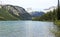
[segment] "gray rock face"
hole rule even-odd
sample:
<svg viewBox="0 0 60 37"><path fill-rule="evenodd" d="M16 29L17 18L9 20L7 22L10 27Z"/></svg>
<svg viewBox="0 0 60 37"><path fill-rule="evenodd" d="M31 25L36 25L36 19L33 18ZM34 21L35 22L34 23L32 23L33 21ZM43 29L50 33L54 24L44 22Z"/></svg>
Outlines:
<svg viewBox="0 0 60 37"><path fill-rule="evenodd" d="M30 14L23 8L18 6L6 5L4 5L3 8L6 8L9 12L10 13L18 18L22 19L23 20L31 20L32 18Z"/></svg>
<svg viewBox="0 0 60 37"><path fill-rule="evenodd" d="M27 20L32 19L32 17L25 9L21 7L15 6L15 8L19 13L19 15L23 17L23 19Z"/></svg>

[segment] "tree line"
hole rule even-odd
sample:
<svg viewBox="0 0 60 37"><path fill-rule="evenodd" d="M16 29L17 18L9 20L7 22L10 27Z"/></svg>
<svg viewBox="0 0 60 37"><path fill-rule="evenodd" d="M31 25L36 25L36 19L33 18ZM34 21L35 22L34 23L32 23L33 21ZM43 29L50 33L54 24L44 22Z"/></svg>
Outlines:
<svg viewBox="0 0 60 37"><path fill-rule="evenodd" d="M49 11L43 15L39 17L36 17L32 20L41 21L53 21L60 20L60 5L58 10L58 8L54 9L52 10L54 11Z"/></svg>

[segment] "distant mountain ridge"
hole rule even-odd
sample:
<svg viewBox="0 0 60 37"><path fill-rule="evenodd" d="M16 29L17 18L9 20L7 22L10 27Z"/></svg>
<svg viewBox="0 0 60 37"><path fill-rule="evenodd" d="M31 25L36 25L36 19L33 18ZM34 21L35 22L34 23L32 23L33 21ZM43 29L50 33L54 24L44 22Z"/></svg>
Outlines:
<svg viewBox="0 0 60 37"><path fill-rule="evenodd" d="M30 13L32 17L38 17L44 15L42 14L46 14L44 12L34 11L36 12L32 12Z"/></svg>
<svg viewBox="0 0 60 37"><path fill-rule="evenodd" d="M32 18L30 14L23 8L18 6L8 5L0 5L0 13L0 20L31 20ZM3 18L1 18L1 17L5 17Z"/></svg>

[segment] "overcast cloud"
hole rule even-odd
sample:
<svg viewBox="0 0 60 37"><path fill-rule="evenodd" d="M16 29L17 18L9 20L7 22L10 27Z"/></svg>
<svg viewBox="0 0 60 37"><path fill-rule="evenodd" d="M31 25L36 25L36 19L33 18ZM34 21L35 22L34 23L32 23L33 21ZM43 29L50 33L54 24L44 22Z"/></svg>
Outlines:
<svg viewBox="0 0 60 37"><path fill-rule="evenodd" d="M2 1L2 3L6 4L10 4L20 6L26 9L28 8L32 8L32 10L37 10L38 11L43 10L52 6L57 6L57 4L58 0L4 0L0 0L0 4L1 2Z"/></svg>

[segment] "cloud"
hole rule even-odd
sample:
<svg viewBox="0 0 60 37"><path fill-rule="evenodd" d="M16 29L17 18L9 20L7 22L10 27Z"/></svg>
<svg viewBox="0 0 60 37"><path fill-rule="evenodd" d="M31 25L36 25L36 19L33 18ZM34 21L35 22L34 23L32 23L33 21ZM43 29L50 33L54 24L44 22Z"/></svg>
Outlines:
<svg viewBox="0 0 60 37"><path fill-rule="evenodd" d="M56 1L58 0L0 0L1 1L4 3L9 4L20 6L26 9L28 8L32 8L34 10L42 10L48 8L52 6L56 6L58 2Z"/></svg>

